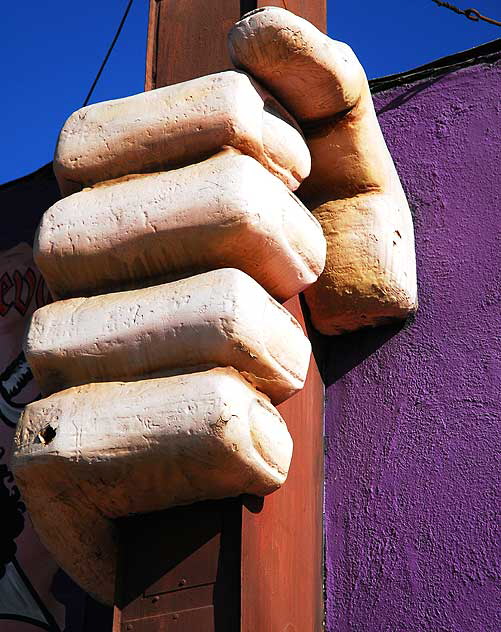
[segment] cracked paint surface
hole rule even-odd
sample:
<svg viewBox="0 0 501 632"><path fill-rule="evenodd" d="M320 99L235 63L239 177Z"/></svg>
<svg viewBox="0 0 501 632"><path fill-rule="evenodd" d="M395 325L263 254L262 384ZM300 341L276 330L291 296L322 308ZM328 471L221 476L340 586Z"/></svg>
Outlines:
<svg viewBox="0 0 501 632"><path fill-rule="evenodd" d="M500 572L497 554L496 511L499 506L497 457L501 363L499 322L501 283L499 166L501 162L499 142L501 63L481 63L375 94L379 119L411 205L415 223L420 305L416 318L402 329L388 327L360 332L328 340L326 434L326 629L330 632L496 632L501 628L496 587Z"/></svg>

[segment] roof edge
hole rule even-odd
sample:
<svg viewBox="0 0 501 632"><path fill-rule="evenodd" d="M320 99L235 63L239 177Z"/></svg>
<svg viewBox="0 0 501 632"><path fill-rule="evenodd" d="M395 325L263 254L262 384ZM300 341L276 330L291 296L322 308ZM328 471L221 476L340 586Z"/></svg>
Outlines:
<svg viewBox="0 0 501 632"><path fill-rule="evenodd" d="M489 62L491 58L495 58L501 56L501 38L494 40L473 48L446 56L407 71L370 80L369 83L372 93L380 92L390 88L415 82L415 81L443 74L452 70L458 69L481 63Z"/></svg>
<svg viewBox="0 0 501 632"><path fill-rule="evenodd" d="M52 165L52 161L47 163L41 167L23 176L5 182L0 185L0 191L4 190L26 181L32 180L38 177L45 176L49 174L53 174Z"/></svg>

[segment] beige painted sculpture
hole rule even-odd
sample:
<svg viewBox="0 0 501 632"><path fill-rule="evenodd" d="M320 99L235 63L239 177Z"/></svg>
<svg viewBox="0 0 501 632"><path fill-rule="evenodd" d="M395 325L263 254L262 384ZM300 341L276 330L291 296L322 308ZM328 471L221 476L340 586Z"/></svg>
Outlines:
<svg viewBox="0 0 501 632"><path fill-rule="evenodd" d="M82 187L132 174L161 171L198 161L215 153L223 147L231 147L254 158L294 191L310 171L310 156L297 124L282 106L265 90L246 74L230 71L200 78L129 97L97 104L79 110L70 117L61 131L54 159L54 170L63 195L79 191Z"/></svg>
<svg viewBox="0 0 501 632"><path fill-rule="evenodd" d="M89 593L108 603L113 601L116 554L116 537L113 519L133 513L149 512L208 498L222 498L246 493L264 495L274 491L285 481L292 453L292 441L285 425L275 408L234 369L225 368L187 375L125 383L115 382L82 386L66 390L29 405L21 423L16 440L16 477L39 535L60 564Z"/></svg>
<svg viewBox="0 0 501 632"><path fill-rule="evenodd" d="M25 352L36 379L45 394L86 383L136 379L149 375L202 367L233 366L253 385L277 403L285 400L303 387L309 363L311 345L297 321L258 284L243 272L235 269L221 269L174 282L126 292L118 292L93 297L68 299L45 306L34 313L25 343Z"/></svg>
<svg viewBox="0 0 501 632"><path fill-rule="evenodd" d="M350 49L325 37L309 24L284 10L264 9L246 16L229 34L234 62L268 87L274 97L242 71L228 71L132 97L86 107L71 116L60 134L54 165L64 198L45 213L35 241L35 258L57 301L35 312L26 337L25 354L46 397L26 407L19 424L12 466L38 533L61 566L89 593L106 604L113 601L116 559L115 518L213 498L273 492L285 481L292 454L292 440L275 406L304 386L310 357L310 344L296 320L278 303L305 289L315 325L323 333L336 333L403 317L415 308L415 267L410 213L374 115L365 77ZM300 190L320 224L292 192L306 179ZM309 145L295 122L275 96L299 119Z"/></svg>
<svg viewBox="0 0 501 632"><path fill-rule="evenodd" d="M119 179L97 185L59 201L45 213L36 237L34 247L35 260L54 296L60 298L92 294L123 286L139 285L189 273L199 272L221 267L236 267L250 275L278 300L286 300L304 289L316 280L325 265L325 241L320 225L289 189L255 160L232 150L226 150L204 161L170 171Z"/></svg>

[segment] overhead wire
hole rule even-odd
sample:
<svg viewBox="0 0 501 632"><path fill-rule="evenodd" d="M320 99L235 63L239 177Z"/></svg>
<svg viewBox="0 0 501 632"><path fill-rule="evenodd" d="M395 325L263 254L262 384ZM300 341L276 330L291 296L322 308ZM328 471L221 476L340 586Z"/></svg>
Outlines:
<svg viewBox="0 0 501 632"><path fill-rule="evenodd" d="M128 15L134 0L129 0L127 6L119 24L112 41L104 58L88 93L82 107L86 106L89 102L91 97L98 82L109 58L117 41L119 37Z"/></svg>
<svg viewBox="0 0 501 632"><path fill-rule="evenodd" d="M476 22L481 20L486 22L497 26L501 26L501 21L496 20L492 18L482 15L477 9L471 8L466 9L462 9L448 2L440 0L431 0L440 7L443 7L451 10L458 14L463 15L467 18L471 20Z"/></svg>

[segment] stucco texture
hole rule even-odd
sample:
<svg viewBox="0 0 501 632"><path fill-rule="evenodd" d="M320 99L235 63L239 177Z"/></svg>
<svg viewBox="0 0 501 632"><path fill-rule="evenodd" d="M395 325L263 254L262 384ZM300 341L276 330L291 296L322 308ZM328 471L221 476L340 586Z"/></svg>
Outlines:
<svg viewBox="0 0 501 632"><path fill-rule="evenodd" d="M326 627L329 632L498 632L501 628L499 609L496 515L498 508L500 377L501 222L500 191L501 65L499 55L484 63L445 71L440 76L430 77L376 94L374 99L383 130L408 195L415 221L420 307L416 318L402 327L369 330L322 342L327 347L326 477L325 514L326 546Z"/></svg>

